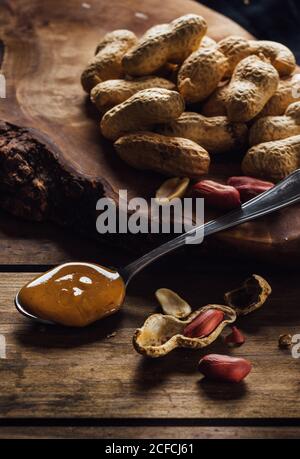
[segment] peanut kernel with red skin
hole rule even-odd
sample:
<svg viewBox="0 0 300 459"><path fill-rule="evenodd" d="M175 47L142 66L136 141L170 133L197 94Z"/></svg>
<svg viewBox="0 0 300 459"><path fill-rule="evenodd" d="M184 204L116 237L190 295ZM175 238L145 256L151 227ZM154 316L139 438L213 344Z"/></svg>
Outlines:
<svg viewBox="0 0 300 459"><path fill-rule="evenodd" d="M232 186L238 190L240 194L241 201L246 202L251 199L264 192L274 187L274 183L267 181L265 181L250 177L246 176L236 176L228 178L227 185Z"/></svg>
<svg viewBox="0 0 300 459"><path fill-rule="evenodd" d="M206 204L222 210L231 210L240 207L241 203L239 191L234 187L229 185L225 185L211 180L202 180L194 185L193 189L198 193L205 199Z"/></svg>
<svg viewBox="0 0 300 459"><path fill-rule="evenodd" d="M229 344L233 345L240 346L245 343L245 338L243 334L241 332L236 326L231 326L232 330L230 334L225 337L224 340L225 344Z"/></svg>
<svg viewBox="0 0 300 459"><path fill-rule="evenodd" d="M192 338L202 338L210 335L218 326L224 319L224 312L216 309L208 309L195 318L191 323L186 326L183 332L184 336Z"/></svg>
<svg viewBox="0 0 300 459"><path fill-rule="evenodd" d="M242 381L250 372L252 368L251 362L243 358L217 354L209 354L200 359L198 367L198 370L208 379L219 381L237 383Z"/></svg>

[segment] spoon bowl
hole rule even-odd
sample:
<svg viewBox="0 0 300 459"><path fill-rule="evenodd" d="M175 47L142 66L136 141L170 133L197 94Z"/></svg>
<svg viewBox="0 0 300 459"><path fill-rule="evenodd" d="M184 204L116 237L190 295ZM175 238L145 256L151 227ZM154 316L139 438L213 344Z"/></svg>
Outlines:
<svg viewBox="0 0 300 459"><path fill-rule="evenodd" d="M16 296L16 307L23 314L32 319L41 320L45 323L59 323L66 326L77 327L83 327L118 311L122 304L125 296L125 285L118 271L93 263L81 262L69 262L55 267L38 276L23 286Z"/></svg>
<svg viewBox="0 0 300 459"><path fill-rule="evenodd" d="M19 300L19 293L21 292L18 292L15 297L15 304L16 308L18 311L19 312L26 317L36 322L38 322L42 324L51 325L55 325L56 323L52 321L46 320L38 317L29 312L25 309L23 308L21 303Z"/></svg>

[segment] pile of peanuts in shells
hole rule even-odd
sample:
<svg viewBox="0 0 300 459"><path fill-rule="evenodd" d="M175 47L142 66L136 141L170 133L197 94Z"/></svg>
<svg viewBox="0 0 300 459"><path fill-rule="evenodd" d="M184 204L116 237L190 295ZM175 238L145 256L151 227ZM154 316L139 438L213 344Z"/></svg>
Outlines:
<svg viewBox="0 0 300 459"><path fill-rule="evenodd" d="M130 30L116 30L106 34L98 45L94 56L82 74L82 85L101 114L100 128L103 136L113 141L116 152L123 161L136 169L151 170L172 178L158 192L158 198L167 200L184 195L192 178L195 192L206 199L206 204L223 209L231 209L273 186L274 182L283 178L300 166L300 78L296 73L296 58L287 47L277 42L249 40L238 36L230 36L217 42L206 35L207 27L205 19L198 15L188 14L169 23L153 26L139 39ZM210 180L201 180L201 176L208 174L211 162L218 156L235 152L242 152L241 177L230 177L227 183L220 183Z"/></svg>
<svg viewBox="0 0 300 459"><path fill-rule="evenodd" d="M169 177L156 192L157 199L168 201L175 197L183 197L190 186L210 206L224 210L232 209L268 189L300 166L300 79L296 72L296 58L287 47L278 42L249 40L238 36L229 36L218 42L207 36L207 23L202 16L187 13L169 23L152 26L140 39L130 30L117 30L107 33L96 47L95 54L83 72L81 78L82 85L101 115L100 128L103 136L113 142L117 155L131 167L141 170L150 170ZM137 352L154 357L164 355L175 347L204 347L218 336L226 324L234 321L235 309L228 306L213 308L189 315L188 323L170 313L151 316L135 334L134 344ZM251 365L243 359L221 363L222 358L235 359L234 357L213 355L199 364L205 374L220 379L236 381L243 379L250 371ZM201 178L209 173L210 164L219 157L236 151L241 160L242 175L229 178L226 183ZM200 338L190 331L185 332L192 320L200 322L193 328L201 330ZM238 342L238 330L234 326L233 334ZM223 368L222 376L215 374L217 368ZM203 336L203 327L210 332ZM266 297L271 293L268 285Z"/></svg>

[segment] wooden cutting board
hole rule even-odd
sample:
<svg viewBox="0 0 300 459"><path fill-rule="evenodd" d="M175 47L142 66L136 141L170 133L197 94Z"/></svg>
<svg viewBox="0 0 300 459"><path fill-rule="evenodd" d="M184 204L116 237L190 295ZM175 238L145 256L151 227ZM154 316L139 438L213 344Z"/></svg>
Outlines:
<svg viewBox="0 0 300 459"><path fill-rule="evenodd" d="M15 215L34 220L50 220L62 224L67 224L90 235L95 232L95 202L103 195L117 200L119 189L128 189L129 197L137 196L151 197L162 180L157 174L138 172L123 164L116 156L110 144L99 136L99 116L89 102L80 85L80 74L93 53L97 43L105 32L119 28L129 28L139 35L152 25L169 21L181 15L192 12L203 15L208 23L210 36L218 41L231 33L249 37L248 33L230 20L197 3L187 0L145 0L116 0L108 2L104 0L74 0L42 2L38 0L3 0L0 5L0 27L2 72L5 76L7 84L7 98L0 100L0 156L0 206ZM246 224L210 239L209 245L243 255L276 259L280 253L288 262L300 254L300 206L295 206L264 219ZM145 250L160 241L150 236L110 235L105 240L115 244ZM212 166L212 174L220 178L239 173L239 164L223 163Z"/></svg>

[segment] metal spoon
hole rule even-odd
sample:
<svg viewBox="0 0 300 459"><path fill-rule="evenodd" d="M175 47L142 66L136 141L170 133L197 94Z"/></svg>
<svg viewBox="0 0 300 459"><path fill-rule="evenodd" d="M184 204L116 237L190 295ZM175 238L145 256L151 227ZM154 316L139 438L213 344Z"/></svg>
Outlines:
<svg viewBox="0 0 300 459"><path fill-rule="evenodd" d="M166 254L186 244L186 237L198 235L201 230L204 237L222 231L270 213L295 203L300 202L300 169L298 169L271 189L263 193L244 204L239 209L231 211L223 216L191 230L160 246L151 251L125 267L120 269L119 273L123 279L126 286L135 275L150 264ZM51 324L55 323L40 318L30 313L23 308L19 300L19 294L17 294L15 300L15 304L18 311L29 318L42 323Z"/></svg>

